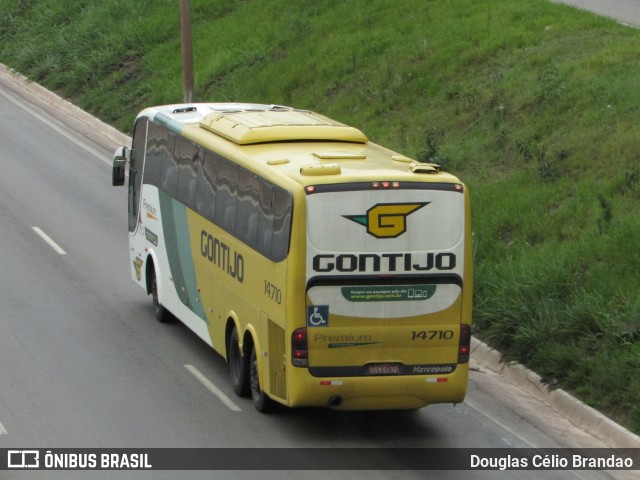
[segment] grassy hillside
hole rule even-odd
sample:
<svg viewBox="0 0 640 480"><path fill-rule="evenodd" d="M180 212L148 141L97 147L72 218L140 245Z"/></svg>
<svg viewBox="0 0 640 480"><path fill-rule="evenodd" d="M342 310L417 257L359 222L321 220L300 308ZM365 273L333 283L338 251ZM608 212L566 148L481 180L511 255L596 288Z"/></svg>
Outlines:
<svg viewBox="0 0 640 480"><path fill-rule="evenodd" d="M406 0L192 0L197 100L278 103L312 109L361 128L375 141L419 159L434 159L465 180L472 191L476 273L475 331L513 359L526 363L553 385L560 385L640 434L640 249L640 165L638 121L640 117L640 31L545 0L506 2L500 0L452 1ZM126 131L141 107L182 100L178 0L0 0L0 60Z"/></svg>

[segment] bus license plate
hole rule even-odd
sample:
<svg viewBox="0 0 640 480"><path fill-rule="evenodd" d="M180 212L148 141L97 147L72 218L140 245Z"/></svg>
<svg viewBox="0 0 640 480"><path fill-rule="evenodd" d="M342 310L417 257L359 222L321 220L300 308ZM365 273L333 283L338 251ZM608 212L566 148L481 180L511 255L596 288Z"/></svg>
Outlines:
<svg viewBox="0 0 640 480"><path fill-rule="evenodd" d="M395 375L400 374L400 364L371 364L367 366L367 371L369 375Z"/></svg>

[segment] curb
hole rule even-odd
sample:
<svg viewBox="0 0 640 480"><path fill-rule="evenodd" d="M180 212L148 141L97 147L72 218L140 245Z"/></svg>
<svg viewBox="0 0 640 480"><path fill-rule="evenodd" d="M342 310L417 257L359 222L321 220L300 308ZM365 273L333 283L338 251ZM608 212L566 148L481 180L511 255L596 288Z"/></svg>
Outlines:
<svg viewBox="0 0 640 480"><path fill-rule="evenodd" d="M598 411L561 389L550 390L542 381L539 375L520 364L503 362L501 354L476 338L472 336L472 359L482 366L501 375L508 380L535 395L548 405L566 418L576 426L599 439L612 448L640 448L640 437L622 426L616 423Z"/></svg>
<svg viewBox="0 0 640 480"><path fill-rule="evenodd" d="M131 138L113 127L99 120L75 105L12 69L0 63L0 83L4 84L11 88L12 84L19 87L23 93L27 92L36 105L43 107L50 107L45 110L62 112L62 114L52 114L55 119L79 131L104 148L111 151L122 145L130 145Z"/></svg>

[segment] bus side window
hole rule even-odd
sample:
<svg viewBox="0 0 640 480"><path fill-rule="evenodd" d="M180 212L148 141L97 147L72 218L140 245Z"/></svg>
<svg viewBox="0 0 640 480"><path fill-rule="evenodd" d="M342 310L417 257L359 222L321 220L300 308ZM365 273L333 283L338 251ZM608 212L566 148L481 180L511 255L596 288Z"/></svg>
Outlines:
<svg viewBox="0 0 640 480"><path fill-rule="evenodd" d="M289 241L292 210L292 197L290 193L285 190L279 189L275 189L274 210L273 241L271 258L276 261L283 260L287 255L289 248Z"/></svg>
<svg viewBox="0 0 640 480"><path fill-rule="evenodd" d="M274 216L273 211L273 205L275 193L274 187L265 181L261 181L261 186L259 210L257 249L271 259L272 253L273 229Z"/></svg>
<svg viewBox="0 0 640 480"><path fill-rule="evenodd" d="M256 175L242 168L239 173L238 186L238 192L235 230L238 237L248 245L255 246L258 238L259 209L260 199L260 180Z"/></svg>
<svg viewBox="0 0 640 480"><path fill-rule="evenodd" d="M143 166L145 151L145 147L147 131L147 119L139 119L135 125L132 148L132 154L130 159L129 172L129 204L128 208L129 212L129 231L133 232L136 228L140 204L140 194L142 182Z"/></svg>
<svg viewBox="0 0 640 480"><path fill-rule="evenodd" d="M218 160L216 155L206 150L202 155L202 167L198 172L196 191L196 211L210 221L214 221L214 215L216 199L216 189L215 184L217 177L217 170Z"/></svg>
<svg viewBox="0 0 640 480"><path fill-rule="evenodd" d="M218 176L216 184L217 188L217 194L214 217L214 222L227 231L231 233L235 233L236 210L238 175L238 166L228 161L220 160L218 166Z"/></svg>
<svg viewBox="0 0 640 480"><path fill-rule="evenodd" d="M160 149L159 156L161 160L161 174L160 185L161 189L174 198L177 193L178 169L177 159L175 155L175 135L167 130L165 130L165 135L160 138Z"/></svg>
<svg viewBox="0 0 640 480"><path fill-rule="evenodd" d="M144 183L158 187L160 187L161 171L162 166L161 162L162 158L162 146L163 138L168 133L166 129L150 121L149 125L147 143L147 149L145 163Z"/></svg>
<svg viewBox="0 0 640 480"><path fill-rule="evenodd" d="M199 167L198 148L190 141L181 137L177 137L175 150L178 163L177 200L194 210L196 202L196 186Z"/></svg>

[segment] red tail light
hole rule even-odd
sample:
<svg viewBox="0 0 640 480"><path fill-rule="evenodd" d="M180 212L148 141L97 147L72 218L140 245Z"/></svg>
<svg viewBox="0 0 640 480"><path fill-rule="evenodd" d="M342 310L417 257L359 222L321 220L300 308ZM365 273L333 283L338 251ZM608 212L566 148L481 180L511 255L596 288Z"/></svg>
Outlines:
<svg viewBox="0 0 640 480"><path fill-rule="evenodd" d="M460 336L459 347L458 362L459 364L464 363L468 363L470 354L471 330L470 325L465 324L461 324L460 329Z"/></svg>
<svg viewBox="0 0 640 480"><path fill-rule="evenodd" d="M307 333L307 329L303 327L295 330L292 334L291 345L292 365L299 367L308 367L308 352Z"/></svg>

